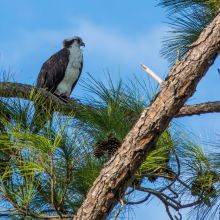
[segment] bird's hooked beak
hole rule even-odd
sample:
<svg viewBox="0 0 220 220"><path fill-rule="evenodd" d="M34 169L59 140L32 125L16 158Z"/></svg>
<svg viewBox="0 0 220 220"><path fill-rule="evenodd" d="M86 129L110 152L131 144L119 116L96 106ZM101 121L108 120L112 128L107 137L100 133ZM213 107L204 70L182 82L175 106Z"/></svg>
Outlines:
<svg viewBox="0 0 220 220"><path fill-rule="evenodd" d="M80 43L80 47L81 46L85 47L85 43L83 41Z"/></svg>

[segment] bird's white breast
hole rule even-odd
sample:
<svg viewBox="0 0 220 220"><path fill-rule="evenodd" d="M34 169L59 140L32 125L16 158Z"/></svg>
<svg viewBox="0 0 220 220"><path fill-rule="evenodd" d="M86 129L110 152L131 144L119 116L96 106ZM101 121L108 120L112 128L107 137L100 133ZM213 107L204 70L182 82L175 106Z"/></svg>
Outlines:
<svg viewBox="0 0 220 220"><path fill-rule="evenodd" d="M70 53L69 56L69 60L65 73L63 80L60 82L56 90L56 93L59 95L63 95L70 96L71 90L73 85L78 78L79 77L82 60L82 51L79 46L75 45L71 45L73 46L69 48Z"/></svg>

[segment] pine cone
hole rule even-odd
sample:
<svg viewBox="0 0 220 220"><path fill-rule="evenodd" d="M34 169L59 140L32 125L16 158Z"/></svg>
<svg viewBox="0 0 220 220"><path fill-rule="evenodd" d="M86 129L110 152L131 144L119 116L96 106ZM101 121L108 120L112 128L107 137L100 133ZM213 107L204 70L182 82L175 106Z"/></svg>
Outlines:
<svg viewBox="0 0 220 220"><path fill-rule="evenodd" d="M102 157L105 153L106 149L106 141L102 141L104 142L98 142L96 143L94 149L95 147L94 152L94 156L98 158Z"/></svg>
<svg viewBox="0 0 220 220"><path fill-rule="evenodd" d="M108 139L101 142L97 142L95 145L94 156L98 158L102 157L105 153L107 153L109 157L115 153L120 146L121 144L121 143L117 138L110 136L109 135Z"/></svg>
<svg viewBox="0 0 220 220"><path fill-rule="evenodd" d="M107 148L108 155L112 155L116 152L119 147L120 147L121 143L117 138L113 137L112 137L108 139L106 147L107 147L106 150Z"/></svg>

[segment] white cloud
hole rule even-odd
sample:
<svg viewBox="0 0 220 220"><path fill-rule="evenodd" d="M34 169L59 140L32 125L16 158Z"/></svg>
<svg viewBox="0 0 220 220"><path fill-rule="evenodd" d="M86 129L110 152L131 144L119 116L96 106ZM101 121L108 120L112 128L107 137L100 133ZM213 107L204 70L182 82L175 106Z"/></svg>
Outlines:
<svg viewBox="0 0 220 220"><path fill-rule="evenodd" d="M131 35L130 36L123 34L123 31L118 31L108 27L102 27L95 24L90 23L86 21L81 21L80 24L76 30L86 41L87 49L89 54L94 54L114 60L118 63L134 63L151 60L150 62L159 60L159 51L161 44L161 37L165 31L165 27L157 27L145 33L139 34L141 35L135 37Z"/></svg>
<svg viewBox="0 0 220 220"><path fill-rule="evenodd" d="M54 52L61 47L62 40L73 35L81 35L85 42L86 42L85 55L87 63L96 61L99 65L99 67L103 68L114 65L119 65L121 66L126 65L130 66L134 65L138 66L140 62L144 62L149 65L157 69L160 66L164 66L164 61L159 56L161 37L165 31L165 27L161 26L148 30L144 33L136 34L132 35L124 34L122 30L117 30L111 27L105 27L83 20L79 20L78 22L62 30L55 29L39 30L30 31L26 30L18 30L18 35L14 41L10 42L4 42L3 61L10 60L10 65L21 63L28 57L34 54L38 54L38 58L41 53L45 55L44 59L52 52Z"/></svg>
<svg viewBox="0 0 220 220"><path fill-rule="evenodd" d="M8 61L10 60L10 66L20 74L15 74L15 79L26 80L26 74L31 72L29 79L34 81L42 63L46 59L53 53L61 48L63 39L76 35L82 36L86 44L84 51L85 62L84 63L84 72L96 73L100 73L103 69L110 68L111 74L118 75L118 71L123 72L123 77L127 74L137 73L140 69L139 64L142 62L146 63L150 67L158 73L162 75L164 74L164 60L160 58L159 54L161 38L167 27L162 26L156 27L140 34L135 33L130 35L123 33L123 30L117 30L116 28L101 26L86 20L81 20L79 18L77 23L71 24L67 27L63 29L43 29L31 31L27 30L18 30L16 37L10 39L6 42L2 42L2 46L0 46L3 50L1 62L9 65Z"/></svg>

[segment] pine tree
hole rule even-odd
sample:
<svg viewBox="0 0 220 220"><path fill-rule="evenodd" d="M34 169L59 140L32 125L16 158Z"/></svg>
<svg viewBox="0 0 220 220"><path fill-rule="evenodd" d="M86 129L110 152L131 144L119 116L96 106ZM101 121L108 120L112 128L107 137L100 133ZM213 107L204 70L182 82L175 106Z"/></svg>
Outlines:
<svg viewBox="0 0 220 220"><path fill-rule="evenodd" d="M157 91L149 95L147 85L142 79L129 82L120 81L116 84L108 77L108 86L90 76L84 85L87 92L87 97L81 105L77 106L78 114L70 116L62 116L55 112L47 123L41 126L41 130L35 131L31 128L35 111L33 102L16 99L1 99L0 106L0 170L1 176L0 180L1 212L0 216L13 217L18 219L31 218L48 218L52 217L71 218L81 205L94 181L99 174L103 165L109 161L117 151L126 135L136 122L144 108L151 103ZM219 154L217 150L207 154L185 131L172 123L162 134L136 173L130 180L125 194L121 196L115 209L110 213L110 217L116 218L125 211L127 207L150 201L150 199L156 197L163 203L170 218L174 219L181 218L180 209L192 207L192 212L200 219L214 218L218 215L220 183ZM165 7L168 11L170 18L169 22L173 28L164 42L162 53L172 63L184 58L185 54L204 28L213 18L220 7L219 0L161 0L160 5ZM29 100L37 99L40 103L39 95L33 93ZM143 194L143 199L139 200L135 196L137 192ZM173 210L177 212L178 216L173 217ZM174 15L170 16L171 11Z"/></svg>
<svg viewBox="0 0 220 220"><path fill-rule="evenodd" d="M115 84L109 79L109 85L105 85L89 76L85 89L91 93L80 108L80 114L76 117L66 117L54 114L52 121L48 121L38 133L32 129L32 118L34 114L34 105L30 102L25 102L21 100L1 100L1 126L0 143L2 147L0 152L1 164L1 204L4 208L3 216L9 216L19 218L31 217L36 218L59 217L64 218L73 216L80 206L93 182L98 175L104 163L108 161L112 155L108 149L97 158L93 154L98 142L104 145L113 141L119 144L134 124L143 108L151 101L150 96L153 98L155 94L143 96L143 91L146 91L146 84L141 80L133 80L129 83L125 83L121 80ZM123 205L119 203L112 213L112 217L118 215L118 211L125 212L126 208L143 201L132 201L136 193L140 192L147 197L143 202L153 197L158 197L164 204L166 208L170 209L170 202L174 200L173 195L180 197L188 197L189 199L185 206L196 206L200 213L207 207L218 205L219 172L211 158L203 152L199 146L190 142L182 129L175 125L171 125L162 135L155 146L138 171L130 181L126 195L122 198ZM178 211L185 207L176 199L174 205ZM151 182L155 183L150 188L146 188ZM163 199L167 200L166 204ZM91 106L89 108L83 106Z"/></svg>
<svg viewBox="0 0 220 220"><path fill-rule="evenodd" d="M168 15L167 18L167 22L170 26L170 30L164 38L164 39L161 51L161 55L167 59L172 64L179 60L183 59L185 54L191 47L193 43L198 37L204 28L212 21L220 7L220 2L217 0L159 0L159 5L165 8Z"/></svg>

